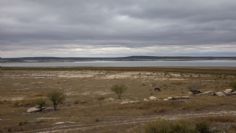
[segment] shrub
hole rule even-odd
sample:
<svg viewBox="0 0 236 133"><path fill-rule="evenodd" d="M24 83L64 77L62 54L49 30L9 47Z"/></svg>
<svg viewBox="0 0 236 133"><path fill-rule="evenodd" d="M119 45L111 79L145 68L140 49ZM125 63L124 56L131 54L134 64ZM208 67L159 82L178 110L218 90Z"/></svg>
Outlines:
<svg viewBox="0 0 236 133"><path fill-rule="evenodd" d="M190 84L188 87L188 90L194 94L202 93L201 92L200 90L201 86L201 85L197 83L192 83L194 84Z"/></svg>
<svg viewBox="0 0 236 133"><path fill-rule="evenodd" d="M106 99L105 98L104 96L100 96L96 98L98 99L97 100L100 102Z"/></svg>
<svg viewBox="0 0 236 133"><path fill-rule="evenodd" d="M42 98L36 100L36 104L40 110L39 109L40 112L43 111L44 108L46 104L46 100Z"/></svg>
<svg viewBox="0 0 236 133"><path fill-rule="evenodd" d="M80 101L76 100L72 103L77 104L79 104L79 102Z"/></svg>
<svg viewBox="0 0 236 133"><path fill-rule="evenodd" d="M208 124L204 123L199 123L195 124L190 122L180 121L172 121L163 120L155 122L146 125L145 129L145 133L211 133L209 129L209 128Z"/></svg>
<svg viewBox="0 0 236 133"><path fill-rule="evenodd" d="M231 83L230 85L234 91L236 91L236 81L232 82Z"/></svg>
<svg viewBox="0 0 236 133"><path fill-rule="evenodd" d="M190 91L195 90L199 90L200 89L200 85L196 83L189 85L188 88Z"/></svg>
<svg viewBox="0 0 236 133"><path fill-rule="evenodd" d="M171 128L170 128L172 125L172 123L168 121L160 121L156 122L149 124L145 127L145 133L169 133L171 132Z"/></svg>
<svg viewBox="0 0 236 133"><path fill-rule="evenodd" d="M118 99L122 99L121 98L123 94L127 89L128 88L124 85L115 85L111 87L111 90L117 95Z"/></svg>
<svg viewBox="0 0 236 133"><path fill-rule="evenodd" d="M182 121L177 122L169 121L161 120L163 121L160 121L153 123L149 125L148 124L146 128L145 129L145 133L196 133L193 125L190 124L186 122L180 122Z"/></svg>
<svg viewBox="0 0 236 133"><path fill-rule="evenodd" d="M29 123L27 122L29 121L21 121L17 124L20 126L23 126Z"/></svg>
<svg viewBox="0 0 236 133"><path fill-rule="evenodd" d="M209 125L205 122L199 122L201 123L197 123L196 126L196 130L200 133L210 133Z"/></svg>
<svg viewBox="0 0 236 133"><path fill-rule="evenodd" d="M58 110L57 109L58 104L60 104L64 102L65 98L65 96L63 92L56 90L53 91L48 94L49 101L50 100L52 102L54 110Z"/></svg>

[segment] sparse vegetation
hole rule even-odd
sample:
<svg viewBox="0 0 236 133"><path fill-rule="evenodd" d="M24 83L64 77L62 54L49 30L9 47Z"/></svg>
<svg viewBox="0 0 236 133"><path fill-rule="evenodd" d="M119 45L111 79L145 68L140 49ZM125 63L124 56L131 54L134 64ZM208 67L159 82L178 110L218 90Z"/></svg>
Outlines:
<svg viewBox="0 0 236 133"><path fill-rule="evenodd" d="M191 94L196 94L201 93L200 89L201 87L200 83L193 83L189 85L188 88L189 91L193 93Z"/></svg>
<svg viewBox="0 0 236 133"><path fill-rule="evenodd" d="M58 104L60 104L64 102L65 98L65 96L63 92L56 90L53 91L48 94L49 101L50 100L52 102L54 110L58 110L57 109Z"/></svg>
<svg viewBox="0 0 236 133"><path fill-rule="evenodd" d="M46 103L46 100L42 98L36 100L36 104L38 107L40 112L42 112L45 107Z"/></svg>
<svg viewBox="0 0 236 133"><path fill-rule="evenodd" d="M230 86L232 87L233 91L236 91L236 81L232 82L231 82Z"/></svg>
<svg viewBox="0 0 236 133"><path fill-rule="evenodd" d="M28 121L21 121L17 124L20 126L23 126L29 123Z"/></svg>
<svg viewBox="0 0 236 133"><path fill-rule="evenodd" d="M196 123L191 122L187 121L173 121L162 120L146 125L145 129L145 133L214 133L210 131L209 126L208 124L204 122Z"/></svg>
<svg viewBox="0 0 236 133"><path fill-rule="evenodd" d="M123 85L115 85L111 87L111 90L117 95L118 99L121 99L123 94L127 89L127 86Z"/></svg>
<svg viewBox="0 0 236 133"><path fill-rule="evenodd" d="M208 123L204 122L199 122L201 123L197 123L195 129L198 133L211 133L210 128Z"/></svg>
<svg viewBox="0 0 236 133"><path fill-rule="evenodd" d="M188 96L188 91L187 87L198 81L202 81L201 87L191 87L198 88L203 92L210 91L221 91L228 89L230 82L236 80L236 76L231 73L236 73L236 69L225 70L223 69L218 70L200 69L188 69L186 74L185 69L178 69L170 68L165 70L147 68L129 68L120 70L111 68L109 70L97 69L91 70L79 68L77 69L62 68L58 69L49 68L51 69L24 69L20 70L14 69L1 71L2 76L0 79L0 132L8 132L8 128L10 132L28 132L41 129L43 130L52 127L56 123L65 123L55 125L55 131L66 124L69 128L74 122L74 125L92 125L96 126L100 124L112 122L110 126L96 127L96 132L100 133L107 132L128 132L140 124L140 133L144 133L145 129L141 126L143 121L152 121L163 116L168 119L177 118L186 118L185 113L191 122L185 122L181 123L177 122L179 126L174 126L177 131L199 130L204 131L215 129L220 131L222 130L236 132L236 128L230 125L236 125L236 119L232 113L236 108L235 96L231 95L222 97L201 95L202 96L190 96L190 99L164 101L163 98L178 96ZM52 101L49 97L49 92L53 92L57 88L64 88L68 95L60 101L64 101L63 109L59 111L51 112L49 108L42 113L26 113L29 108L36 108L35 99L40 97L44 98L46 96L45 100L52 106ZM149 101L149 95L152 83L158 83L162 91L158 93L158 97L156 101ZM113 96L118 97L115 91L113 94L111 90L111 85L122 84L127 86L120 96L124 100L116 100ZM222 79L216 78L215 72L220 73L226 72L226 79ZM162 73L166 71L167 75L173 75L167 79ZM194 117L198 117L202 114L205 116L196 120ZM223 115L212 115L220 112L223 111ZM194 123L195 122L205 121L210 124L201 123ZM56 102L59 109L62 102ZM44 102L38 102L43 106L45 107ZM208 117L208 113L213 113L210 117ZM126 124L117 125L117 122ZM202 74L198 78L198 72ZM64 92L61 97L65 97ZM129 124L134 122L138 124ZM94 130L88 129L88 132ZM131 101L139 101L133 103ZM176 117L176 112L179 115ZM214 78L216 82L213 82ZM146 102L144 99L148 99Z"/></svg>

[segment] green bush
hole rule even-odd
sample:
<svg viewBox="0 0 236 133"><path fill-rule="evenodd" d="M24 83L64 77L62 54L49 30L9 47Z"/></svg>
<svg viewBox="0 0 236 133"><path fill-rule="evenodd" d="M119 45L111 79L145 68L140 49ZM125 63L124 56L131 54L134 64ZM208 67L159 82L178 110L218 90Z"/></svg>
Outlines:
<svg viewBox="0 0 236 133"><path fill-rule="evenodd" d="M111 90L117 95L118 99L122 99L121 98L123 94L127 89L127 86L123 85L115 85L111 87Z"/></svg>
<svg viewBox="0 0 236 133"><path fill-rule="evenodd" d="M36 104L40 110L40 112L44 110L42 109L44 109L46 104L46 100L42 98L36 100Z"/></svg>
<svg viewBox="0 0 236 133"><path fill-rule="evenodd" d="M64 102L65 98L65 96L63 92L56 90L53 91L48 94L49 101L50 100L52 102L54 110L58 110L57 109L58 104L60 104Z"/></svg>
<svg viewBox="0 0 236 133"><path fill-rule="evenodd" d="M233 82L232 81L230 85L233 90L236 91L236 81Z"/></svg>

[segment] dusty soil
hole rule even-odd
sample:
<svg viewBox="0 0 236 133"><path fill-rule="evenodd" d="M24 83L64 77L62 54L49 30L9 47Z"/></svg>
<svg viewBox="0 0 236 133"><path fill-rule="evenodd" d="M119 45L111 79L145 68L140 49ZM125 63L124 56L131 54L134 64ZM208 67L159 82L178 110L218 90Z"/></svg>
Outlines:
<svg viewBox="0 0 236 133"><path fill-rule="evenodd" d="M77 132L81 132L92 131L95 129L110 127L114 127L115 128L117 126L127 125L142 124L152 122L160 119L167 120L174 120L198 118L211 117L218 116L228 116L235 117L236 115L236 111L220 111L216 112L211 112L191 113L166 115L146 116L139 117L135 117L131 119L120 120L116 120L107 122L99 122L95 124L89 124L85 125L73 123L69 124L65 122L50 128L46 128L37 130L33 130L24 132L21 133L32 133L36 132L41 133L57 133L64 132L62 133Z"/></svg>

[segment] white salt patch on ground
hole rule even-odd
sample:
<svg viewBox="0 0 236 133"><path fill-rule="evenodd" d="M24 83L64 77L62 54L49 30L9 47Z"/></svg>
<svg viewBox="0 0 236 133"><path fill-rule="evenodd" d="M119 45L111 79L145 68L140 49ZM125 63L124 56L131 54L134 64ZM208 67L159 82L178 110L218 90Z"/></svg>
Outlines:
<svg viewBox="0 0 236 133"><path fill-rule="evenodd" d="M110 94L113 92L103 91L87 91L79 94L86 96L89 95L103 95L101 96Z"/></svg>

